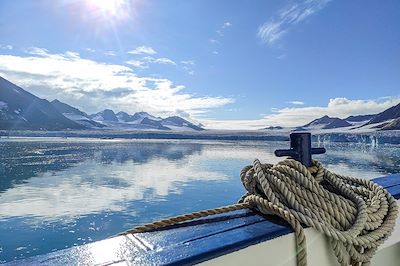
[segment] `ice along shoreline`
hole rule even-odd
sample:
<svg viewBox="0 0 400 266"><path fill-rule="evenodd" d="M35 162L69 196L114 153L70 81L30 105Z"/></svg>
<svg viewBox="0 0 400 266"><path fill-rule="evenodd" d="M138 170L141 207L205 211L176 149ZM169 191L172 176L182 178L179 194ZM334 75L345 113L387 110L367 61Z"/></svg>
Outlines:
<svg viewBox="0 0 400 266"><path fill-rule="evenodd" d="M74 131L34 131L24 130L8 131L0 130L0 137L47 137L76 138L122 139L176 139L213 140L240 140L263 141L289 141L288 136L290 132L256 131L247 131L209 130L200 132L170 131L126 131L110 130ZM335 142L360 143L375 145L382 144L400 144L400 131L378 131L376 132L352 133L343 132L321 133L313 132L313 141L323 143Z"/></svg>

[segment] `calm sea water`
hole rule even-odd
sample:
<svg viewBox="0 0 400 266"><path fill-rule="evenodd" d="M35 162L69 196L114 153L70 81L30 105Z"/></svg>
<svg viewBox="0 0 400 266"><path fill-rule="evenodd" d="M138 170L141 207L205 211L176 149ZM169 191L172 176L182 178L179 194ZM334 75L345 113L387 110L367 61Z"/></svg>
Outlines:
<svg viewBox="0 0 400 266"><path fill-rule="evenodd" d="M57 139L6 139L2 138L0 145L0 262L4 262L83 244L102 239L147 222L178 214L235 203L244 192L239 176L240 169L258 157L262 162L276 163L280 160L272 155L275 149L287 147L288 143L280 142L237 142L203 141L157 141ZM375 147L358 144L332 144L325 146L329 153L316 157L328 168L339 173L367 178L372 178L392 173L400 172L400 146L383 145Z"/></svg>

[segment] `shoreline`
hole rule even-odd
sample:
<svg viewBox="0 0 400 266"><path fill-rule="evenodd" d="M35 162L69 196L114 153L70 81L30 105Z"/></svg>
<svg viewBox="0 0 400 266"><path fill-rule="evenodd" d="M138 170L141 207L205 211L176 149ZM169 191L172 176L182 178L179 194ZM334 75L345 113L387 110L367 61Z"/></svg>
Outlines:
<svg viewBox="0 0 400 266"><path fill-rule="evenodd" d="M277 132L271 131L241 131L223 130L203 131L199 132L195 131L128 131L112 130L108 131L104 130L78 131L40 131L22 130L10 131L0 130L0 138L15 137L47 137L97 139L145 139L195 140L218 140L241 141L288 141L289 137L290 131L281 131ZM334 142L361 143L376 145L381 144L400 144L400 131L377 131L375 132L328 132L312 132L313 142L324 143Z"/></svg>

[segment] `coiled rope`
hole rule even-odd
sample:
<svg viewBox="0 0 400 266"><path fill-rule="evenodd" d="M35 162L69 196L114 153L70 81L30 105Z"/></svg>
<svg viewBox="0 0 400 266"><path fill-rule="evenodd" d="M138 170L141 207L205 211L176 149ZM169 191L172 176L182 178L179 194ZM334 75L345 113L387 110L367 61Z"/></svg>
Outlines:
<svg viewBox="0 0 400 266"><path fill-rule="evenodd" d="M269 164L262 164L256 159L253 164L243 168L240 175L243 184L247 192L240 200L238 204L183 215L155 222L126 231L121 235L151 231L185 221L246 208L256 209L262 213L276 215L284 219L294 228L297 252L297 265L302 266L307 265L306 240L302 224L312 227L324 234L328 237L340 265L367 265L370 261L378 248L390 235L395 225L398 209L395 199L385 189L369 180L335 174L325 169L318 161L313 161L313 165L308 168L295 160L287 159L275 165Z"/></svg>

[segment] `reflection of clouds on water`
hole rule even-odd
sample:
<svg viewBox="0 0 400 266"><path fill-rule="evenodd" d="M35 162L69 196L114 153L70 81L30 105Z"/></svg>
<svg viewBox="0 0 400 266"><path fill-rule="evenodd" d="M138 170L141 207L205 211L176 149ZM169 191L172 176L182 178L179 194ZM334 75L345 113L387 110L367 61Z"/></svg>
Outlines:
<svg viewBox="0 0 400 266"><path fill-rule="evenodd" d="M239 174L240 168L251 163L256 157L265 163L276 163L282 159L274 156L273 150L288 146L285 142L171 142L145 142L141 142L81 143L77 142L35 143L0 143L5 151L0 155L0 162L3 166L0 175L0 192L0 219L11 217L36 217L40 219L50 220L65 217L71 218L103 211L120 211L134 215L135 210L127 210L129 202L142 200L150 202L167 199L170 193L180 194L185 184L196 181L208 181L215 182L231 180L240 186L238 179L233 179L233 174ZM373 148L363 145L335 144L327 146L328 154L314 157L319 160L330 170L342 174L367 178L377 177L387 173L399 171L399 155L394 147L383 147Z"/></svg>
<svg viewBox="0 0 400 266"><path fill-rule="evenodd" d="M108 142L102 141L82 142L70 141L48 142L40 141L28 142L20 140L12 142L0 142L0 183L0 192L11 188L16 185L25 183L25 181L41 173L62 171L82 162L95 158L99 163L112 163L114 162L123 163L127 162L144 163L155 158L164 158L174 161L182 159L191 154L200 154L203 145L197 143L181 145L177 145L173 143L148 142L150 143L130 141L132 142Z"/></svg>
<svg viewBox="0 0 400 266"><path fill-rule="evenodd" d="M0 207L0 218L28 216L37 217L41 219L58 219L62 217L68 218L106 210L113 211L121 211L126 209L126 202L148 198L152 200L164 197L171 193L180 193L179 185L196 180L209 181L227 180L229 177L222 173L198 168L192 164L172 162L162 158L152 160L144 164L124 163L99 164L95 161L86 161L64 171L55 174L50 172L31 178L26 184L20 185L1 194Z"/></svg>

